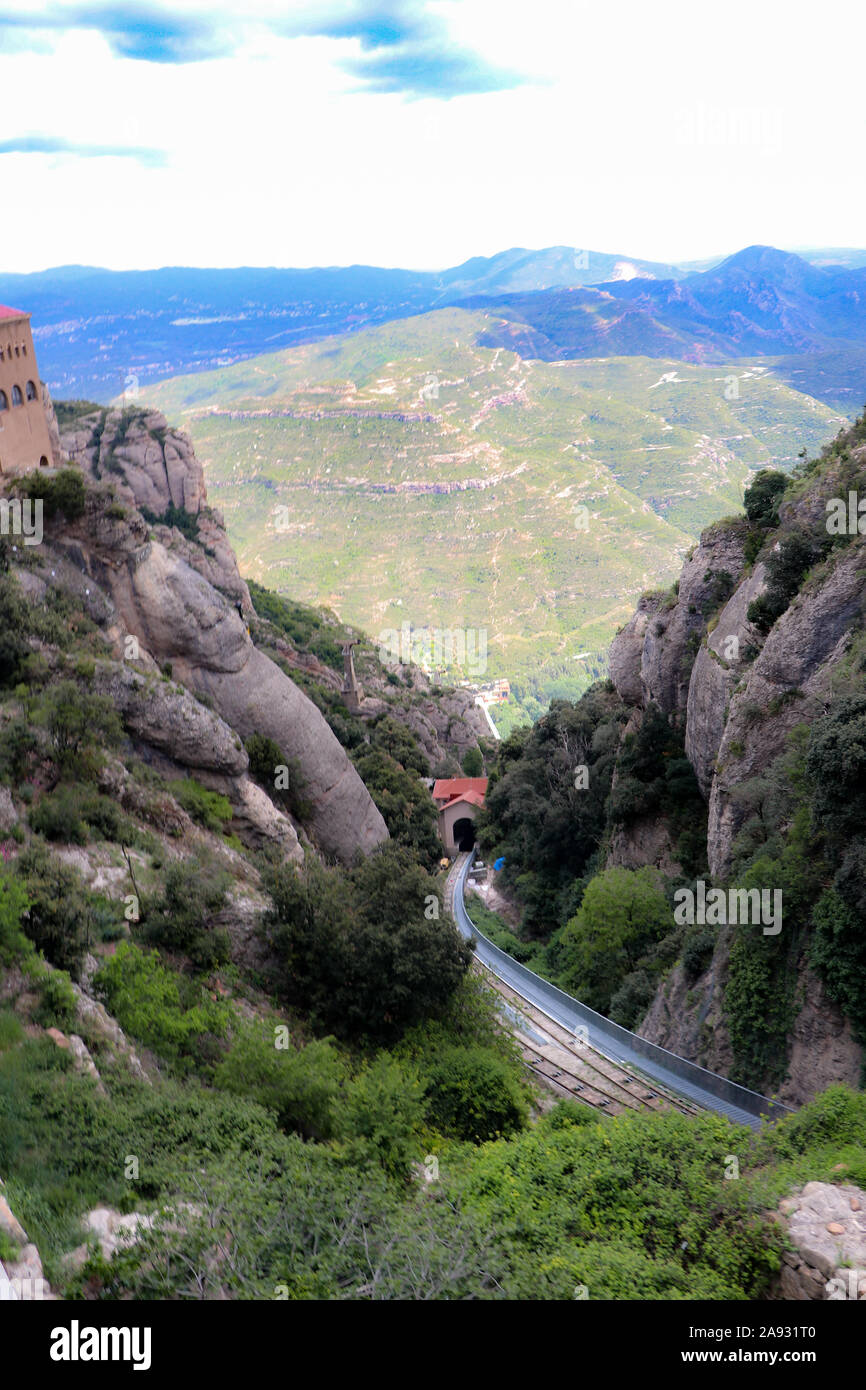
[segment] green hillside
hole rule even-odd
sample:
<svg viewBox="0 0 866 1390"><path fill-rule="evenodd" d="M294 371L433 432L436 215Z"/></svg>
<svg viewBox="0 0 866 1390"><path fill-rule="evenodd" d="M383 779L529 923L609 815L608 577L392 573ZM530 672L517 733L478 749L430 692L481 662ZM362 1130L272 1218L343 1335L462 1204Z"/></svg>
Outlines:
<svg viewBox="0 0 866 1390"><path fill-rule="evenodd" d="M244 573L299 600L324 603L374 637L408 622L414 627L486 631L488 677L510 676L523 708L534 714L551 694L577 694L600 666L611 637L641 590L668 584L702 525L738 507L750 469L792 463L800 447L815 448L838 429L842 417L749 362L710 367L640 357L542 363L476 344L493 319L488 313L447 309L150 387L147 399L190 432L205 467L211 503L222 509Z"/></svg>

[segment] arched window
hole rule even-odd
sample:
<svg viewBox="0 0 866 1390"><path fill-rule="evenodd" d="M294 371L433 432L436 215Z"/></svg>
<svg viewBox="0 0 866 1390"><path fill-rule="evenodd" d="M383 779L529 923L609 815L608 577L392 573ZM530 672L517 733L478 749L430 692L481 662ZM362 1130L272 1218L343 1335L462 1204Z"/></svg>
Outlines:
<svg viewBox="0 0 866 1390"><path fill-rule="evenodd" d="M12 402L13 406L19 406L23 404L23 398L19 385L14 385L12 388Z"/></svg>
<svg viewBox="0 0 866 1390"><path fill-rule="evenodd" d="M37 399L37 392L36 387L33 381L29 380L26 384L26 399L29 401L33 401Z"/></svg>
<svg viewBox="0 0 866 1390"><path fill-rule="evenodd" d="M15 355L16 357L20 357L20 346L16 344L15 349Z"/></svg>
<svg viewBox="0 0 866 1390"><path fill-rule="evenodd" d="M47 468L49 464L48 458L45 456L41 456L40 461L40 467Z"/></svg>
<svg viewBox="0 0 866 1390"><path fill-rule="evenodd" d="M0 390L0 412L5 411L9 409L9 401L8 397L4 391Z"/></svg>

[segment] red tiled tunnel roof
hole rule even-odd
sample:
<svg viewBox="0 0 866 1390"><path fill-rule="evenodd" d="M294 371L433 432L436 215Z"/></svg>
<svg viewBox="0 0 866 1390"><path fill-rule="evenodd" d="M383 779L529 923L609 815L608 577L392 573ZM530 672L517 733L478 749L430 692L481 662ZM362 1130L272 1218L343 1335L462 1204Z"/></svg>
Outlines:
<svg viewBox="0 0 866 1390"><path fill-rule="evenodd" d="M462 778L440 779L434 783L432 796L435 801L450 801L471 792L479 794L483 801L488 785L488 779L484 777L466 777Z"/></svg>

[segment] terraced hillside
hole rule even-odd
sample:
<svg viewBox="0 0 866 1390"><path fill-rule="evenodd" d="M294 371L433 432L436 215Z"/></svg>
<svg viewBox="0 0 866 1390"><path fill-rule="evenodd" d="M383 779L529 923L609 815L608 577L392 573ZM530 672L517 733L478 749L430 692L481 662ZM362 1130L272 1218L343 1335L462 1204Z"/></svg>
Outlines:
<svg viewBox="0 0 866 1390"><path fill-rule="evenodd" d="M543 363L477 344L496 322L488 312L445 309L148 388L148 399L191 433L245 574L304 601L321 602L374 636L409 622L415 629L463 627L487 632L487 677L509 676L525 709L534 712L534 699L579 692L602 664L609 641L641 590L669 583L702 525L739 507L745 479L758 466L791 464L801 447L815 448L840 427L841 416L750 362L711 367L641 357Z"/></svg>

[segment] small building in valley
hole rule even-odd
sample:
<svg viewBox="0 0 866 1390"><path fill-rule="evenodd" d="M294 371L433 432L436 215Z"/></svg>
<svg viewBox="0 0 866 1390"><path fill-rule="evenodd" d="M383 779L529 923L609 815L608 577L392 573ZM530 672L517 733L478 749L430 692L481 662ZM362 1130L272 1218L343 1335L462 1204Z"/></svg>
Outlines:
<svg viewBox="0 0 866 1390"><path fill-rule="evenodd" d="M40 467L54 466L55 460L31 332L29 314L0 305L0 476L24 473Z"/></svg>
<svg viewBox="0 0 866 1390"><path fill-rule="evenodd" d="M445 849L450 855L472 849L475 843L475 832L474 825L478 812L484 805L488 782L487 777L464 777L438 780L433 785L432 795L439 812L439 834Z"/></svg>

